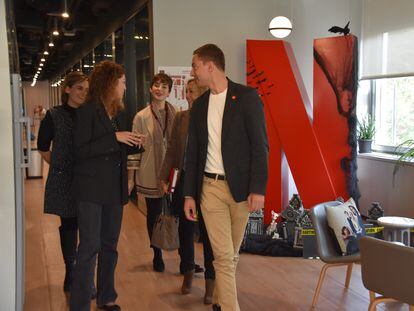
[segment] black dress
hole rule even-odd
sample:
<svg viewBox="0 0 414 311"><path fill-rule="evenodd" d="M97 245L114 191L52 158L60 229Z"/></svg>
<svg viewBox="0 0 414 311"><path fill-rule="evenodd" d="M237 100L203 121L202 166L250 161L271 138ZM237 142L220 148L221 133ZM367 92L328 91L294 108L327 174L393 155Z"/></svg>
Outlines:
<svg viewBox="0 0 414 311"><path fill-rule="evenodd" d="M76 217L76 211L73 203L71 187L72 181L74 161L73 150L73 136L72 132L73 124L73 117L76 109L66 105L51 108L42 123L39 133L38 146L40 151L49 151L50 144L53 139L53 145L51 153L51 161L45 189L44 212L50 214L54 214L64 218L71 217Z"/></svg>

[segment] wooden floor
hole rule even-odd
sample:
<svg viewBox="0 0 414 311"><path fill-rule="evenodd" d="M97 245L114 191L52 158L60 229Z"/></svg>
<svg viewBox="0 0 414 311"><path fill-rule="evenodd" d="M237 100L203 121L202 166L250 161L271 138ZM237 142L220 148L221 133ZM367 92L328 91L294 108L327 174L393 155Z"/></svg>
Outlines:
<svg viewBox="0 0 414 311"><path fill-rule="evenodd" d="M158 273L152 271L152 252L149 246L144 216L131 202L124 210L123 224L119 244L119 260L116 272L116 287L119 296L117 301L125 311L146 310L162 311L179 310L211 310L211 306L206 306L202 304L204 281L200 275L195 279L193 293L185 296L180 295L181 278L178 273L179 260L176 252L165 253L166 272ZM242 254L238 268L237 280L240 307L242 311L271 310L309 310L320 270L322 265L320 261L297 258L285 258L265 257L246 254ZM25 311L53 311L68 310L67 301L62 289L64 266L60 248L58 229L59 223L58 217L42 214L44 181L39 179L26 181L26 276ZM345 268L334 268L327 274L316 310L367 310L369 302L368 293L361 281L360 266L354 268L349 291L344 289ZM388 304L377 308L383 310L408 310L408 305ZM197 245L197 261L201 263L201 247ZM95 302L92 302L92 310L96 309ZM140 199L140 206L145 203Z"/></svg>

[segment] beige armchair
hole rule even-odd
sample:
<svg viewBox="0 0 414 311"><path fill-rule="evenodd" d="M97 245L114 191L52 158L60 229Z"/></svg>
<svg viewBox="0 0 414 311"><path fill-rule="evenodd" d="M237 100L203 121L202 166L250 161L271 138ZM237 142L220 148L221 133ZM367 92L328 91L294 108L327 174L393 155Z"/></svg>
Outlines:
<svg viewBox="0 0 414 311"><path fill-rule="evenodd" d="M395 243L381 240L370 237L362 237L360 241L361 267L363 284L370 292L370 300L369 311L375 310L378 303L390 301L397 301L409 304L411 311L414 310L414 248L396 244ZM381 295L376 297L375 293Z"/></svg>

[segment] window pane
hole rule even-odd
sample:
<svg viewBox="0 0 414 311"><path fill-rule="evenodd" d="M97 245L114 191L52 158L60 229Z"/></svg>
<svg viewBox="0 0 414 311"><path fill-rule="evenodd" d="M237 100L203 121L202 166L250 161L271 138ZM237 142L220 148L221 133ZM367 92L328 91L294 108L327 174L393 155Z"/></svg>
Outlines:
<svg viewBox="0 0 414 311"><path fill-rule="evenodd" d="M116 31L115 34L115 62L119 64L123 64L124 62L123 55L124 57L124 49L123 32L122 27Z"/></svg>
<svg viewBox="0 0 414 311"><path fill-rule="evenodd" d="M94 65L94 59L93 54L91 51L90 53L86 55L83 59L83 72L88 75L92 72Z"/></svg>
<svg viewBox="0 0 414 311"><path fill-rule="evenodd" d="M399 144L409 139L414 139L414 78L410 77L411 78L405 78L395 79L396 89L397 108L396 111L396 143Z"/></svg>
<svg viewBox="0 0 414 311"><path fill-rule="evenodd" d="M408 139L414 139L414 77L403 77L405 78L382 79L375 82L375 109L376 127L377 131L375 137L375 145L396 146Z"/></svg>
<svg viewBox="0 0 414 311"><path fill-rule="evenodd" d="M110 35L100 44L94 49L95 59L95 63L97 64L102 61L107 60L113 60L112 49L112 35Z"/></svg>

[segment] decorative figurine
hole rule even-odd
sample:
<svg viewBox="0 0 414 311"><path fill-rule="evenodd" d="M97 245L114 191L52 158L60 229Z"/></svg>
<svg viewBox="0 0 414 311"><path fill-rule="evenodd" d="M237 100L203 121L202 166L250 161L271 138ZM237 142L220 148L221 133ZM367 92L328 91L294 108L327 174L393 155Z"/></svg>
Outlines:
<svg viewBox="0 0 414 311"><path fill-rule="evenodd" d="M264 215L262 210L261 210L250 213L249 217L244 236L242 242L241 246L241 250L244 251L246 247L246 242L247 236L256 235L263 235L264 233Z"/></svg>
<svg viewBox="0 0 414 311"><path fill-rule="evenodd" d="M303 209L295 209L292 205L288 205L284 210L282 213L282 217L286 220L288 221L295 222L301 217L303 213Z"/></svg>
<svg viewBox="0 0 414 311"><path fill-rule="evenodd" d="M296 210L303 209L303 205L301 200L298 194L293 194L292 198L290 199L289 204L291 206Z"/></svg>
<svg viewBox="0 0 414 311"><path fill-rule="evenodd" d="M254 212L250 213L247 226L247 234L254 234L263 235L264 231L264 215L262 210L259 210Z"/></svg>
<svg viewBox="0 0 414 311"><path fill-rule="evenodd" d="M384 211L380 205L379 202L372 202L372 206L368 211L368 220L372 222L376 222L377 219L384 216Z"/></svg>
<svg viewBox="0 0 414 311"><path fill-rule="evenodd" d="M276 219L281 215L272 210L271 212L272 218L270 225L268 226L266 230L266 234L274 239L276 239L280 238L278 233L277 230L277 224Z"/></svg>
<svg viewBox="0 0 414 311"><path fill-rule="evenodd" d="M296 227L300 227L300 220L305 212L303 207L302 202L298 194L294 194L290 200L288 205L282 213L282 217L286 220L283 223L282 229L283 237L289 244L293 245L295 239L295 235Z"/></svg>
<svg viewBox="0 0 414 311"><path fill-rule="evenodd" d="M304 212L302 216L299 221L299 227L306 229L313 228L313 224L309 215L310 210L304 210Z"/></svg>
<svg viewBox="0 0 414 311"><path fill-rule="evenodd" d="M303 248L302 230L302 228L300 227L296 227L295 229L294 240L293 247L298 248Z"/></svg>

